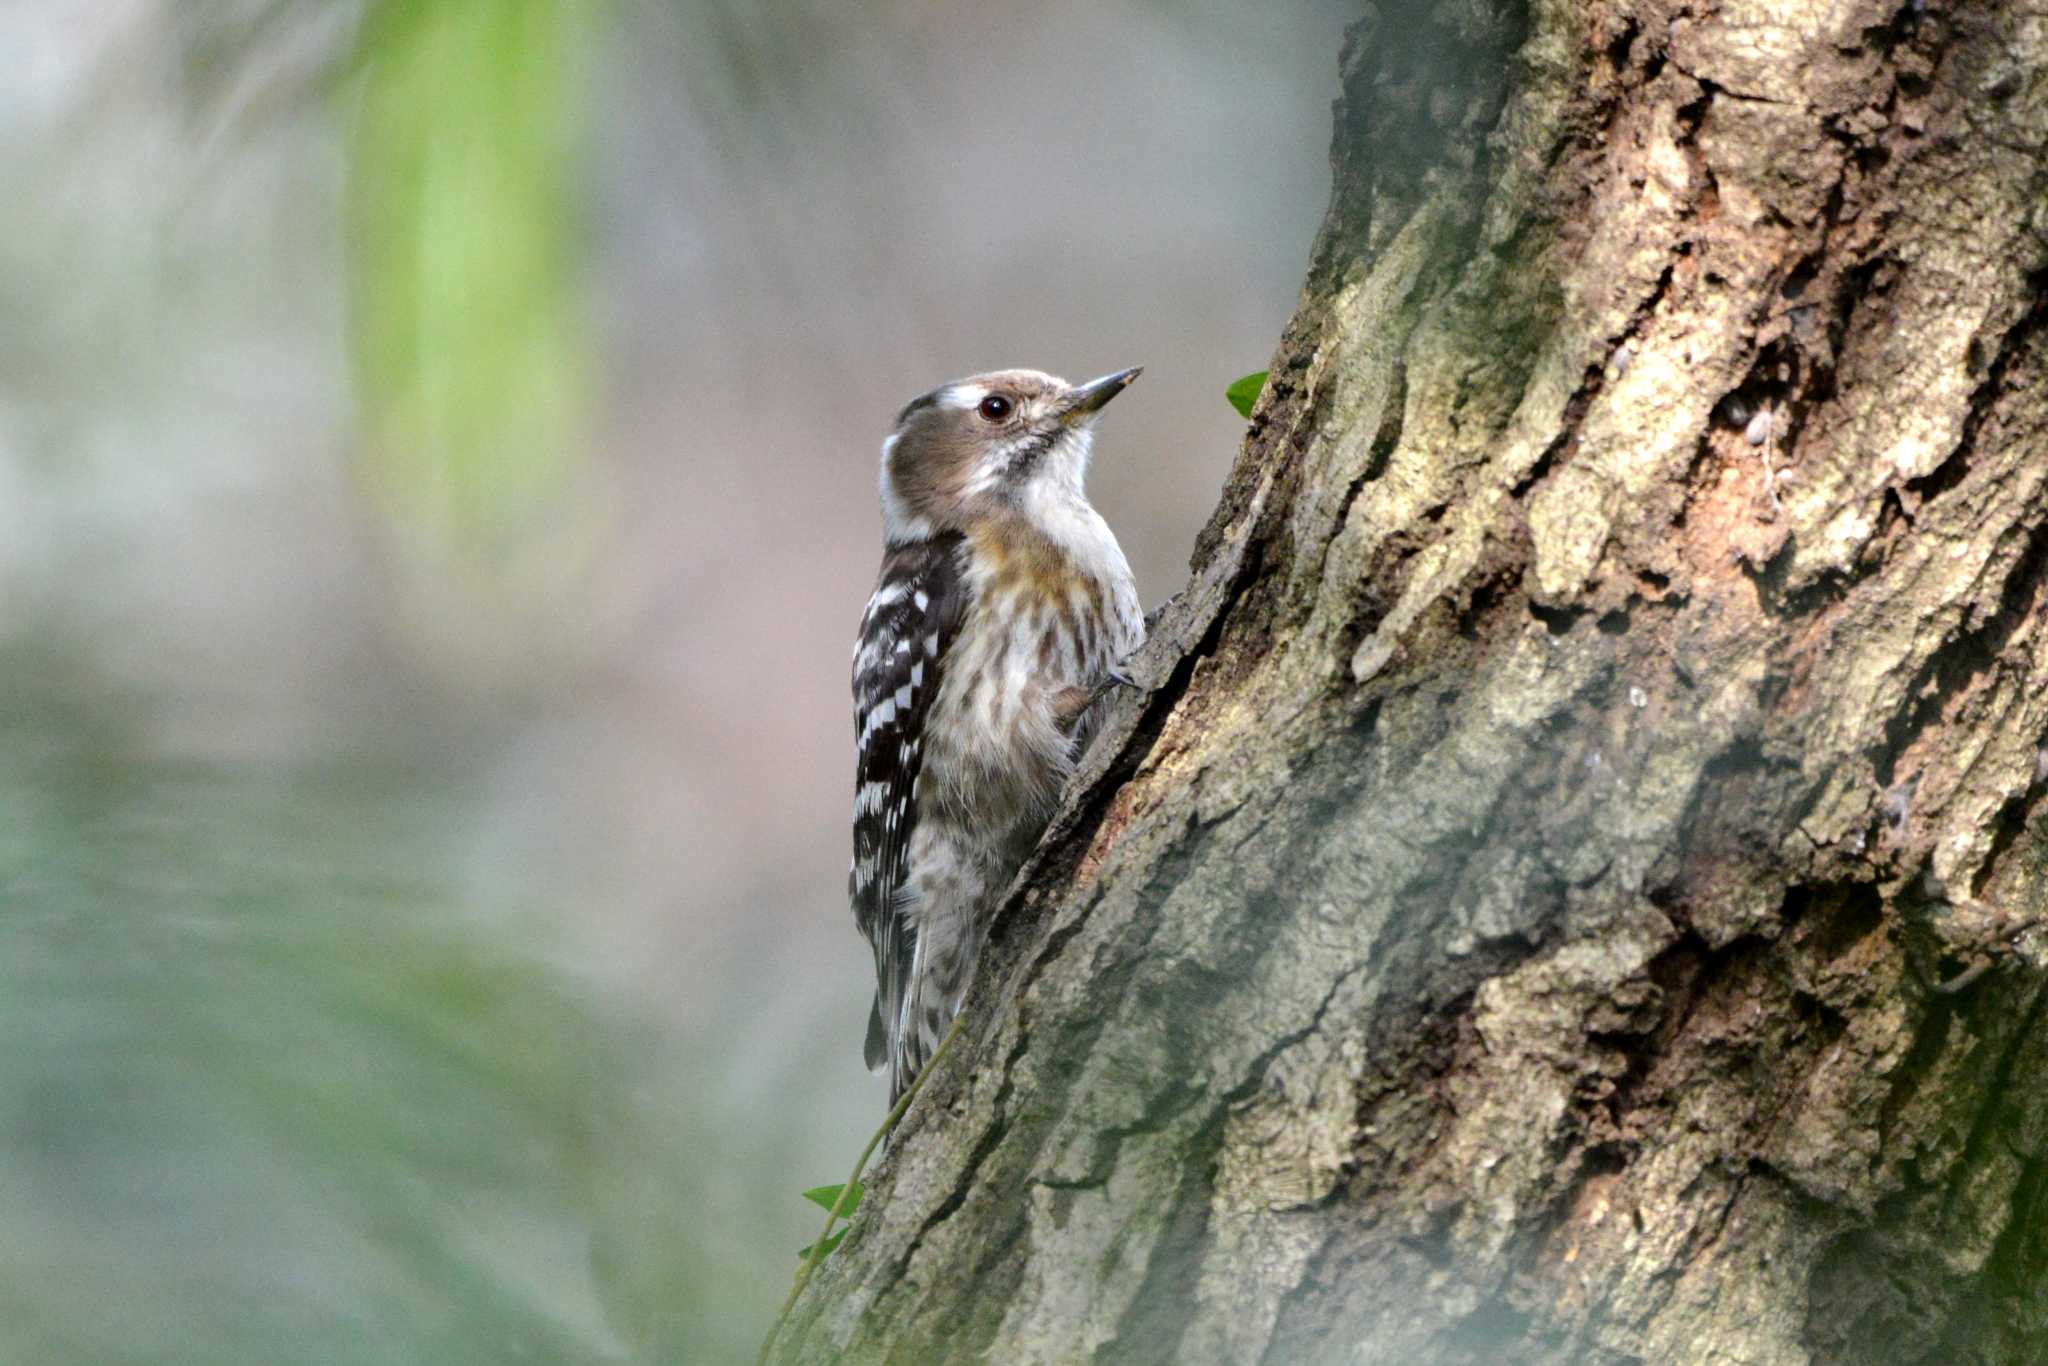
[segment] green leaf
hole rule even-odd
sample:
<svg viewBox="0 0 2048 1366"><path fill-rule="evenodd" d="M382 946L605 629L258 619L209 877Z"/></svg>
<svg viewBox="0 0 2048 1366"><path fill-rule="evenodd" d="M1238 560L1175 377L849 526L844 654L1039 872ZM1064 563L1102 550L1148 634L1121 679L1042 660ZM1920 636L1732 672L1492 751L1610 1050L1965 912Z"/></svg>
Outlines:
<svg viewBox="0 0 2048 1366"><path fill-rule="evenodd" d="M1240 415L1248 419L1264 388L1269 372L1259 371L1244 376L1227 387L1225 396Z"/></svg>
<svg viewBox="0 0 2048 1366"><path fill-rule="evenodd" d="M829 1212L833 1210L840 1197L843 1186L839 1183L812 1188L803 1192L803 1197ZM864 1194L862 1182L854 1181L851 1198L844 1208L839 1211L840 1217L849 1218L858 1209Z"/></svg>
<svg viewBox="0 0 2048 1366"><path fill-rule="evenodd" d="M847 1235L850 1230L843 1227L840 1231L823 1240L823 1255L828 1255L835 1250ZM798 1253L799 1258L807 1260L811 1256L813 1249L817 1244L804 1246Z"/></svg>

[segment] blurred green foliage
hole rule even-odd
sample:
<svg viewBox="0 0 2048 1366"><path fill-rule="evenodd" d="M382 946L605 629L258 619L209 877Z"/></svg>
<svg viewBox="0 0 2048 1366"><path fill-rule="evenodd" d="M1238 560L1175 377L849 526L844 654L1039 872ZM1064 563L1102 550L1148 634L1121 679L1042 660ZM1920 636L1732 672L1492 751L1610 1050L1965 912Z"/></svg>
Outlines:
<svg viewBox="0 0 2048 1366"><path fill-rule="evenodd" d="M676 1019L615 984L593 962L587 915L510 895L472 866L491 842L496 770L445 750L429 761L284 764L174 761L152 747L144 699L110 687L48 633L36 646L0 644L0 1145L0 1363L42 1366L386 1366L747 1360L784 1285L764 1275L815 1222L787 1206L787 1174L821 1160L813 1134L762 1118L762 1097L815 1091L747 1053L726 999ZM802 1019L791 1034L829 1038L822 1021ZM819 1069L844 1065L837 1051L820 1048Z"/></svg>
<svg viewBox="0 0 2048 1366"><path fill-rule="evenodd" d="M590 0L379 0L367 12L358 44L348 156L348 214L353 352L365 421L363 475L415 572L449 590L463 611L516 611L523 600L572 587L591 540L589 488L579 480L594 366L582 295L578 179L587 125L585 90L598 18Z"/></svg>
<svg viewBox="0 0 2048 1366"><path fill-rule="evenodd" d="M464 924L435 882L427 842L446 830L445 795L350 774L265 782L193 770L23 764L24 747L10 743L0 884L8 887L8 915L0 920L0 1031L11 1041L0 1079L6 1137L0 1171L0 1361L34 1363L588 1361L612 1356L612 1338L589 1288L584 1173L611 1104L600 1079L617 1072L617 1050L600 1018L533 950L532 935L489 937Z"/></svg>

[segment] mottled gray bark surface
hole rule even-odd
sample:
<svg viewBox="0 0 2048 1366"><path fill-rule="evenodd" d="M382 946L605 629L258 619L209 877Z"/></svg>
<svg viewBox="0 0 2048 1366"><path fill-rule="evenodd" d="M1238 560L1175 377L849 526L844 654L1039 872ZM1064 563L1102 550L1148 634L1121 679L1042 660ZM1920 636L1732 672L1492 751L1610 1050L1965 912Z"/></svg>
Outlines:
<svg viewBox="0 0 2048 1366"><path fill-rule="evenodd" d="M1345 46L1332 209L1241 459L1128 699L1007 913L969 1007L970 1031L903 1125L844 1247L827 1261L777 1348L784 1361L2011 1362L2048 1359L2048 931L2048 670L2048 10L2016 4L1456 0L1369 15Z"/></svg>

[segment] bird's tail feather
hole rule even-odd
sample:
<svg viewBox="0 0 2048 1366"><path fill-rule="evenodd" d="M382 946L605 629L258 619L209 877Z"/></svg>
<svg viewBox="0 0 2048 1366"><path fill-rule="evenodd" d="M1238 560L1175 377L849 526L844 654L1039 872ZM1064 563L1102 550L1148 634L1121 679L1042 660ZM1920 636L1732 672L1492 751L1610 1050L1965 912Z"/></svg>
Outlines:
<svg viewBox="0 0 2048 1366"><path fill-rule="evenodd" d="M912 1083L934 1052L957 1011L959 1002L946 996L924 975L913 975L893 1039L886 1040L891 1081L890 1102L892 1106Z"/></svg>
<svg viewBox="0 0 2048 1366"><path fill-rule="evenodd" d="M883 1016L883 1003L878 991L871 1007L864 1045L864 1061L870 1072L879 1072L889 1064L892 1051Z"/></svg>

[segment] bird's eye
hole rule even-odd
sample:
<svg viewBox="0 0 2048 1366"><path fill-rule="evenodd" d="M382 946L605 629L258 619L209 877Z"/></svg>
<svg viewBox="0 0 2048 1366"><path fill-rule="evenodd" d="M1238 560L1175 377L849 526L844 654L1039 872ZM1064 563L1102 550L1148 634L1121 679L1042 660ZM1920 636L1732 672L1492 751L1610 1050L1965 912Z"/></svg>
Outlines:
<svg viewBox="0 0 2048 1366"><path fill-rule="evenodd" d="M980 401L977 411L984 420L993 423L1004 422L1013 412L1013 405L1010 399L998 394L991 394Z"/></svg>

